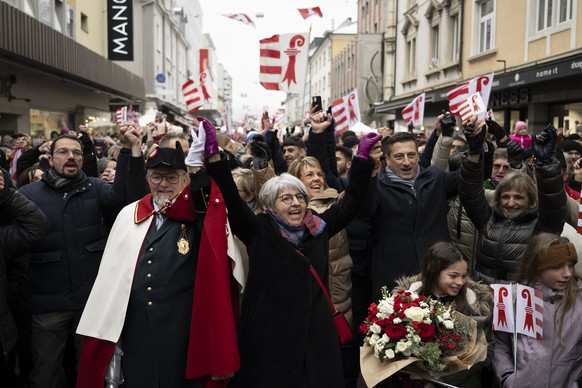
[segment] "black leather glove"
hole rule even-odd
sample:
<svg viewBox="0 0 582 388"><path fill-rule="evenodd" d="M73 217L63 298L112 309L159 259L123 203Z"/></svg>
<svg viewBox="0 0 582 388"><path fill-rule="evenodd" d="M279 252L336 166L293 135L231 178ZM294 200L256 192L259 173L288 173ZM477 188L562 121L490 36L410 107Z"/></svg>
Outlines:
<svg viewBox="0 0 582 388"><path fill-rule="evenodd" d="M455 119L454 115L449 112L444 112L443 110L444 116L441 120L441 126L442 136L452 137L456 123L456 119Z"/></svg>
<svg viewBox="0 0 582 388"><path fill-rule="evenodd" d="M487 123L489 133L493 134L498 142L505 136L507 135L505 131L497 122L492 120L488 120Z"/></svg>
<svg viewBox="0 0 582 388"><path fill-rule="evenodd" d="M251 150L253 157L253 165L255 169L262 169L267 168L268 162L271 158L271 152L269 147L266 142L254 140L251 144Z"/></svg>
<svg viewBox="0 0 582 388"><path fill-rule="evenodd" d="M464 134L469 147L469 154L473 155L474 154L482 154L484 150L483 145L487 131L485 126L478 135L474 135L476 128L474 124L470 124L465 127Z"/></svg>
<svg viewBox="0 0 582 388"><path fill-rule="evenodd" d="M555 150L558 135L556 129L550 123L541 133L537 135L532 137L532 145L535 157L536 157L536 166L543 166L551 164L556 151Z"/></svg>
<svg viewBox="0 0 582 388"><path fill-rule="evenodd" d="M507 143L507 147L508 159L510 166L517 169L521 168L522 162L523 162L524 150L517 142L513 140L509 140Z"/></svg>

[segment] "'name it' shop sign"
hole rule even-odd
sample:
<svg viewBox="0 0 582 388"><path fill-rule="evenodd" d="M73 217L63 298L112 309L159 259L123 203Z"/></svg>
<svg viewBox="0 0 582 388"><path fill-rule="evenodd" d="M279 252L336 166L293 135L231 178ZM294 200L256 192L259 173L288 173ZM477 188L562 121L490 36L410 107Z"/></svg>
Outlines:
<svg viewBox="0 0 582 388"><path fill-rule="evenodd" d="M108 22L108 59L120 61L131 61L134 59L133 36L133 4L132 0L108 0L107 16Z"/></svg>

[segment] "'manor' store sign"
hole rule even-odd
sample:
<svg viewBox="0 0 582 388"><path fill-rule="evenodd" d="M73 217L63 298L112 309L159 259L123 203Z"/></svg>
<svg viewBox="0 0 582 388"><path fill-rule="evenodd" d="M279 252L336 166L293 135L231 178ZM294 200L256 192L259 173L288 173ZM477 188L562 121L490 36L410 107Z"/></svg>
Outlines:
<svg viewBox="0 0 582 388"><path fill-rule="evenodd" d="M108 59L122 61L131 61L134 59L133 46L133 13L132 0L108 0L107 16L108 20Z"/></svg>

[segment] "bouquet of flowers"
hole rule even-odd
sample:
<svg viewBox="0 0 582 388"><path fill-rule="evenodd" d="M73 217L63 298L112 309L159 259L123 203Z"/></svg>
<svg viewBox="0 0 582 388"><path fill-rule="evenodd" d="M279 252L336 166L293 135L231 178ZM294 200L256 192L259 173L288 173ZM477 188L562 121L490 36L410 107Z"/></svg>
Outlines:
<svg viewBox="0 0 582 388"><path fill-rule="evenodd" d="M476 322L457 312L453 304L446 304L411 291L399 290L390 296L385 287L381 290L383 296L378 304L373 303L368 309L368 316L360 328L360 332L366 335L362 356L362 372L366 378L366 371L383 369L381 375L385 378L413 363L432 378L469 368L475 361L482 361L486 352L486 342L481 341L481 345L477 359L473 358L467 362L459 359L459 354L464 351L472 356L476 355ZM369 353L373 352L375 361L370 360ZM380 365L390 364L388 370ZM375 365L365 365L370 362Z"/></svg>

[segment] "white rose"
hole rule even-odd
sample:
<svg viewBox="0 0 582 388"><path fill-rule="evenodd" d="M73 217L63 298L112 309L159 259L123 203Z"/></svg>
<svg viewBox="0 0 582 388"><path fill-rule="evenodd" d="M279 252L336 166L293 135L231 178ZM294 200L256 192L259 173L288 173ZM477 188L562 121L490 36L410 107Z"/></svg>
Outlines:
<svg viewBox="0 0 582 388"><path fill-rule="evenodd" d="M372 333L377 334L381 333L381 329L382 330L380 326L374 323L369 328L369 329Z"/></svg>
<svg viewBox="0 0 582 388"><path fill-rule="evenodd" d="M395 352L391 349L389 349L385 351L385 354L386 358L391 359L393 359L395 356Z"/></svg>
<svg viewBox="0 0 582 388"><path fill-rule="evenodd" d="M399 318L395 318L393 321L394 324L399 324L403 321Z"/></svg>
<svg viewBox="0 0 582 388"><path fill-rule="evenodd" d="M424 318L424 312L422 308L413 306L414 307L409 307L405 312L405 316L410 319L416 322L421 322Z"/></svg>
<svg viewBox="0 0 582 388"><path fill-rule="evenodd" d="M448 310L443 314L442 315L443 319L447 320L451 318L450 313Z"/></svg>
<svg viewBox="0 0 582 388"><path fill-rule="evenodd" d="M443 323L446 329L452 330L454 328L454 324L452 320L445 320Z"/></svg>
<svg viewBox="0 0 582 388"><path fill-rule="evenodd" d="M385 334L384 333L381 339L382 341L386 343L390 342L390 338Z"/></svg>
<svg viewBox="0 0 582 388"><path fill-rule="evenodd" d="M370 346L374 346L380 338L379 335L375 334L373 334L369 339L368 343L369 341Z"/></svg>
<svg viewBox="0 0 582 388"><path fill-rule="evenodd" d="M387 316L391 315L394 311L393 307L393 303L389 303L388 301L381 301L378 306L378 309L383 315Z"/></svg>
<svg viewBox="0 0 582 388"><path fill-rule="evenodd" d="M396 345L396 352L404 353L408 348L408 344L404 341L399 341Z"/></svg>

